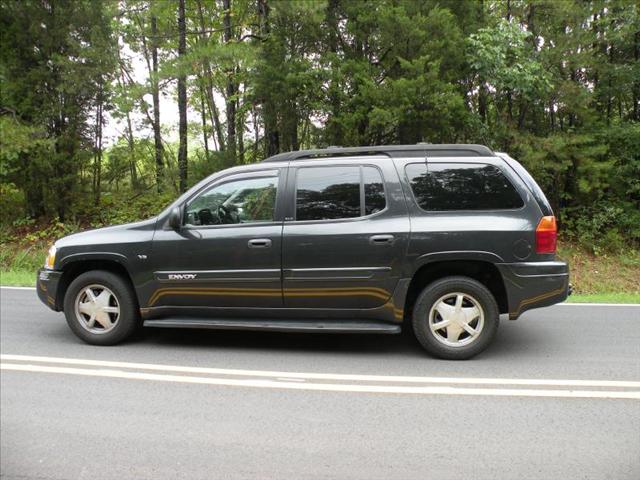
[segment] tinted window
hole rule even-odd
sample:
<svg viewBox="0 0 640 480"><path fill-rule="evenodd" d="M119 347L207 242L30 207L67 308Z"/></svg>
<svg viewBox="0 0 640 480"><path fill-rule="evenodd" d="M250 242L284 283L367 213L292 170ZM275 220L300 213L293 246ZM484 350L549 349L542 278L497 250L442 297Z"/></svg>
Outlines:
<svg viewBox="0 0 640 480"><path fill-rule="evenodd" d="M185 223L193 225L207 225L253 223L273 221L274 216L278 179L277 175L272 177L240 179L223 183L206 190L188 203L185 210Z"/></svg>
<svg viewBox="0 0 640 480"><path fill-rule="evenodd" d="M361 215L360 208L360 166L350 167L320 167L302 168L298 170L297 177L296 206L296 220L315 220L353 218Z"/></svg>
<svg viewBox="0 0 640 480"><path fill-rule="evenodd" d="M363 169L363 179L365 194L365 215L369 215L384 210L386 204L383 181L379 170L373 167L364 166Z"/></svg>
<svg viewBox="0 0 640 480"><path fill-rule="evenodd" d="M406 172L416 200L422 209L430 211L453 210L490 210L519 208L523 206L523 201L511 183L498 168L490 165L453 163L429 163L428 170L425 163L407 165Z"/></svg>
<svg viewBox="0 0 640 480"><path fill-rule="evenodd" d="M296 215L296 220L319 220L353 218L366 215L370 215L384 210L386 203L383 180L380 171L376 168L369 166L346 166L342 167L307 167L299 169L297 174ZM364 198L364 206L360 200Z"/></svg>

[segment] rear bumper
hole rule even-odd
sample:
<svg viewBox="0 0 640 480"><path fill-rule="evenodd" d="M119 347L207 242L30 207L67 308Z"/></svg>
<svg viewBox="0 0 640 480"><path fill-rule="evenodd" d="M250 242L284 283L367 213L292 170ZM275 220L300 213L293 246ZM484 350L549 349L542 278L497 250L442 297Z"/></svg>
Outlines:
<svg viewBox="0 0 640 480"><path fill-rule="evenodd" d="M39 299L50 308L55 311L60 311L61 307L57 301L56 294L58 290L58 285L63 272L44 269L39 269L36 282L36 288Z"/></svg>
<svg viewBox="0 0 640 480"><path fill-rule="evenodd" d="M567 262L554 261L550 262L527 262L504 264L497 264L503 278L508 300L509 318L515 320L524 312L531 309L552 305L564 301L570 293L569 274L569 268Z"/></svg>

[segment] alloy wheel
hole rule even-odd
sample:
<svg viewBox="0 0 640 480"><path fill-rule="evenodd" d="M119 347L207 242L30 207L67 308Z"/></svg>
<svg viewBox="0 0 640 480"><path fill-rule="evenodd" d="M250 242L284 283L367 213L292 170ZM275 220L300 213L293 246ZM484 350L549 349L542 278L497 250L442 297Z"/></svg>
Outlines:
<svg viewBox="0 0 640 480"><path fill-rule="evenodd" d="M432 306L429 313L429 327L434 337L441 343L450 347L461 347L473 343L480 335L484 326L484 311L479 301L469 294L460 292L453 292L440 297Z"/></svg>
<svg viewBox="0 0 640 480"><path fill-rule="evenodd" d="M103 334L112 330L116 325L120 316L120 306L117 297L110 289L103 285L93 284L82 289L77 295L75 301L75 312L77 320L83 328L94 334Z"/></svg>

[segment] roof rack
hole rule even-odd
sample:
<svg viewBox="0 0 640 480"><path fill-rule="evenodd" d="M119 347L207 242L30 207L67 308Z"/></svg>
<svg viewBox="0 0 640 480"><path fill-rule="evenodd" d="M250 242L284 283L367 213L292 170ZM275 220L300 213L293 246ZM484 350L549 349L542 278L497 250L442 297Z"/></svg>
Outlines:
<svg viewBox="0 0 640 480"><path fill-rule="evenodd" d="M365 155L378 155L382 154L390 157L413 156L456 157L461 157L494 156L494 153L487 147L482 145L466 144L418 144L414 145L373 146L353 147L331 147L324 149L304 150L281 153L267 158L262 162L292 161L295 160L342 156Z"/></svg>

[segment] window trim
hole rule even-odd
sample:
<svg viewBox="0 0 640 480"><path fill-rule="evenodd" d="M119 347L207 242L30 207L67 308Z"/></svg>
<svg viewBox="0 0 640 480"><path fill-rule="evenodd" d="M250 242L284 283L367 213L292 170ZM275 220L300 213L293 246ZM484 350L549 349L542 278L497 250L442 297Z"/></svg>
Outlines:
<svg viewBox="0 0 640 480"><path fill-rule="evenodd" d="M412 196L414 203L420 211L428 214L449 213L453 212L472 213L501 212L517 212L523 210L527 207L527 203L519 190L510 177L509 174L498 165L492 163L482 162L466 162L444 161L430 161L426 160L423 162L411 162L404 165L404 176ZM493 167L499 170L511 185L522 201L522 206L517 208L487 209L459 209L437 210L427 210L422 207L419 202L412 187L410 179L408 175L407 168L411 165L425 165L428 174L430 164L440 164L449 165L453 164L460 165L472 165L476 166L480 165Z"/></svg>
<svg viewBox="0 0 640 480"><path fill-rule="evenodd" d="M348 164L342 163L332 163L332 164L297 166L292 166L289 168L295 170L292 183L293 193L293 219L289 220L285 219L285 223L307 224L318 223L352 222L356 221L367 220L385 213L389 210L389 205L386 182L383 172L378 165L367 163ZM360 211L361 215L357 217L352 217L332 219L297 220L297 214L298 172L303 169L331 168L344 167L359 168L360 176ZM365 196L364 179L364 167L371 167L377 170L380 175L382 183L385 200L385 208L375 213L367 215L363 215L366 211L365 203L363 197Z"/></svg>
<svg viewBox="0 0 640 480"><path fill-rule="evenodd" d="M225 228L241 228L263 226L281 225L283 221L279 217L279 204L281 201L283 188L285 188L286 176L282 174L283 168L270 168L248 172L241 172L231 173L215 180L204 186L184 201L180 207L182 220L181 224L183 230L195 230ZM238 180L254 179L257 178L278 178L277 185L276 199L274 207L274 215L275 219L270 221L230 224L204 225L194 225L186 223L186 208L189 203L197 197L209 190L218 186Z"/></svg>

